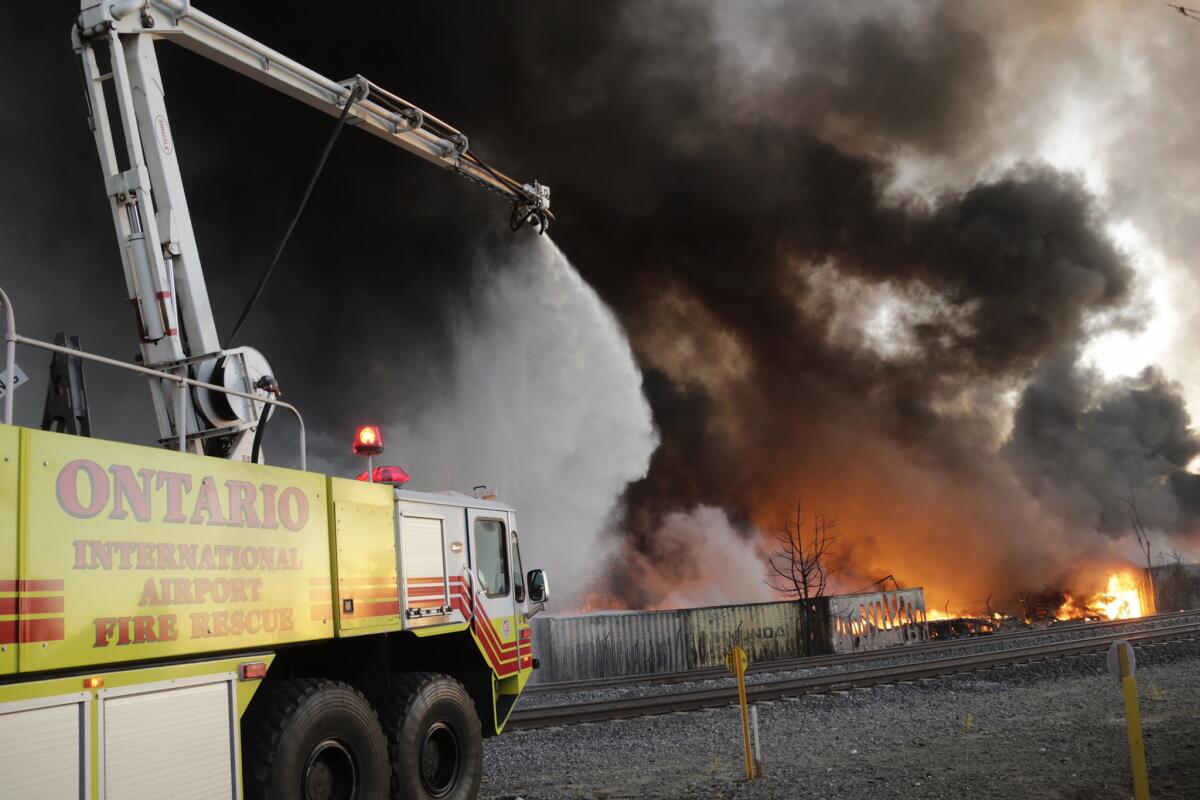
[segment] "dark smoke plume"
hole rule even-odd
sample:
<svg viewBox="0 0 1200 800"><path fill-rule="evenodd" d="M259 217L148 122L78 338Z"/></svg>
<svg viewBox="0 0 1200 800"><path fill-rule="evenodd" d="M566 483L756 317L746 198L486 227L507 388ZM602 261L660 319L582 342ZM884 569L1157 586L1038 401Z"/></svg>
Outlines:
<svg viewBox="0 0 1200 800"><path fill-rule="evenodd" d="M1068 517L1099 533L1118 538L1131 530L1127 499L1136 503L1140 515L1148 526L1170 532L1195 530L1200 524L1200 477L1187 471L1187 467L1200 452L1200 444L1178 390L1158 370L1148 369L1135 378L1108 387L1073 365L1071 359L1052 359L1040 368L1024 394L1016 416L1013 434L1003 450L1033 494Z"/></svg>
<svg viewBox="0 0 1200 800"><path fill-rule="evenodd" d="M628 486L612 515L618 548L602 593L611 602L652 606L670 593L673 582L701 581L721 569L719 551L689 549L678 514L716 506L743 538L771 528L797 495L844 522L844 582L892 573L958 596L1009 593L1058 578L1063 563L1122 533L1120 497L1133 492L1165 532L1185 534L1197 528L1196 477L1185 469L1200 447L1178 392L1156 373L1106 389L1073 363L1095 320L1118 313L1130 297L1134 273L1104 232L1096 204L1077 179L1032 161L931 192L903 189L902 158L962 159L993 130L1002 46L955 3L904 16L768 3L751 7L689 2L368 7L329 16L285 2L213 2L205 10L330 75L363 74L462 127L479 153L514 175L540 178L554 188L556 241L621 321L643 372L645 390L661 440L644 477ZM339 435L364 417L411 417L449 391L454 315L465 313L492 275L481 271L481 247L501 261L527 257L531 240L504 234L505 212L492 198L365 137L345 134L245 338L268 353L290 399L319 421L316 446L325 463L352 469ZM66 34L75 6L49 3L0 49L5 75L43 64L38 82L11 81L0 135L11 187L2 237L5 287L24 300L31 333L45 338L69 323L102 353L130 353L133 333L106 322L125 308L120 269ZM282 231L332 121L184 53L160 46L172 119L218 320L227 329ZM102 433L151 436L129 407L143 402L143 387L105 382ZM862 323L876 294L900 308L880 339ZM1019 397L1011 438L1004 448L1007 393ZM48 301L42 286L52 279L67 289Z"/></svg>

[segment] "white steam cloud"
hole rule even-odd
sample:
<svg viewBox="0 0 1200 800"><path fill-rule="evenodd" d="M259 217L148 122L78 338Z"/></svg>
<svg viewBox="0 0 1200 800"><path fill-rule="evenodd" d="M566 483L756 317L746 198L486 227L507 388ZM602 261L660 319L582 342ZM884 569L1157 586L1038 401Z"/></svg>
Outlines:
<svg viewBox="0 0 1200 800"><path fill-rule="evenodd" d="M454 346L444 396L427 407L419 417L390 424L389 450L398 453L414 478L411 489L469 491L473 485L486 484L517 509L525 570L541 566L550 572L554 608L572 608L610 552L604 532L616 500L626 485L644 475L657 440L640 375L623 332L613 315L548 237L542 237L515 263L488 265L454 323Z"/></svg>
<svg viewBox="0 0 1200 800"><path fill-rule="evenodd" d="M762 548L769 541L756 531L748 538L738 533L722 508L700 505L688 512L674 512L666 515L653 540L654 551L648 555L634 554L628 567L629 579L648 589L652 596L660 598L654 605L666 609L761 602L778 599L764 581L766 553ZM663 564L676 566L676 572L664 575Z"/></svg>

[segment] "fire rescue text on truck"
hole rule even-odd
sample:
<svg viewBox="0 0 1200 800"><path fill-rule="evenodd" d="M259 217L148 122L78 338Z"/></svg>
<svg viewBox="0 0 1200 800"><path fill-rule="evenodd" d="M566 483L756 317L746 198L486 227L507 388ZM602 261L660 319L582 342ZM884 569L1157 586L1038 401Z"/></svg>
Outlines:
<svg viewBox="0 0 1200 800"><path fill-rule="evenodd" d="M295 408L281 400L264 356L249 347L221 347L190 222L154 48L154 39L172 41L339 118L484 186L512 201L512 223L544 230L550 219L548 188L516 182L477 159L462 132L359 76L339 84L177 0L85 0L72 36L83 70L89 121L98 148L140 341L140 364L128 364L18 335L10 300L0 291L6 317L5 369L14 376L17 343L144 374L149 381L163 448L150 448L12 426L14 391L5 392L0 442L0 796L16 798L456 798L475 797L481 776L481 736L499 734L534 666L528 616L548 595L542 571L522 572L514 509L487 494L421 493L399 488L408 478L400 468L371 466L356 481L306 472L303 422ZM267 466L259 445L271 411L283 409L299 422L300 470ZM382 453L382 433L367 425L355 436L356 453Z"/></svg>

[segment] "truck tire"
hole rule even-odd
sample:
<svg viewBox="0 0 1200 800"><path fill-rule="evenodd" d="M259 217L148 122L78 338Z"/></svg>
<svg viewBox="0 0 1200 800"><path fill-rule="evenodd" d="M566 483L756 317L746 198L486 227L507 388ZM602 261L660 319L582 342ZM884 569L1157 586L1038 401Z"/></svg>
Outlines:
<svg viewBox="0 0 1200 800"><path fill-rule="evenodd" d="M260 687L244 717L242 726L243 778L246 800L384 800L387 796L390 771L385 738L373 708L359 692L345 684L329 680L305 679L269 682Z"/></svg>
<svg viewBox="0 0 1200 800"><path fill-rule="evenodd" d="M390 701L381 705L381 716L392 762L392 797L398 800L473 800L478 793L482 770L482 740L480 724L473 701L459 682L448 676L435 673L403 673L393 676L393 694Z"/></svg>

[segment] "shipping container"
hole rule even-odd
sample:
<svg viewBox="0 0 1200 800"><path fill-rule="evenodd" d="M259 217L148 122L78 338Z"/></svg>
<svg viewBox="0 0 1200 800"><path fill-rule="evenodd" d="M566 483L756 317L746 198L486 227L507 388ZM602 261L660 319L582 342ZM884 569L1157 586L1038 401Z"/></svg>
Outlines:
<svg viewBox="0 0 1200 800"><path fill-rule="evenodd" d="M688 669L724 666L727 654L734 645L741 645L747 652L752 663L800 657L800 605L793 601L698 608L682 611L688 630Z"/></svg>
<svg viewBox="0 0 1200 800"><path fill-rule="evenodd" d="M1153 567L1151 571L1154 594L1153 598L1143 600L1143 607L1149 613L1159 612L1166 613L1183 610L1200 609L1200 564L1175 563Z"/></svg>
<svg viewBox="0 0 1200 800"><path fill-rule="evenodd" d="M828 625L831 635L832 651L836 653L849 653L929 640L923 589L916 589L833 596L821 599L828 610Z"/></svg>
<svg viewBox="0 0 1200 800"><path fill-rule="evenodd" d="M604 612L576 615L539 615L532 620L534 653L540 665L530 682L537 684L637 675L649 675L723 666L732 646L742 645L753 664L830 653L847 653L928 640L923 589L916 589L818 598L809 602L807 615L796 601L708 607L661 611Z"/></svg>
<svg viewBox="0 0 1200 800"><path fill-rule="evenodd" d="M564 616L537 616L532 619L534 655L540 660L540 668L534 672L533 683L540 683L683 671L689 668L687 659L686 630L681 610L644 612L609 612Z"/></svg>

